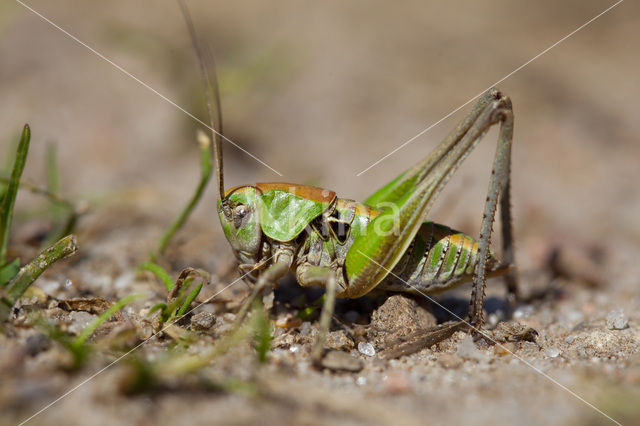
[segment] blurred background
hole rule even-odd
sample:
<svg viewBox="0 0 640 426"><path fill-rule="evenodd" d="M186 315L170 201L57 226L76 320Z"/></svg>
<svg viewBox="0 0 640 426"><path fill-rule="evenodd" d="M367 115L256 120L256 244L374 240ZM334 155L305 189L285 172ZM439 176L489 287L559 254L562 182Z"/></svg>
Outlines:
<svg viewBox="0 0 640 426"><path fill-rule="evenodd" d="M219 67L226 135L284 175L280 177L230 145L225 145L229 185L269 180L313 183L332 188L345 197L361 198L428 153L469 109L463 109L361 176L355 175L606 8L609 1L549 2L405 2L391 6L385 2L324 2L320 5L303 2L263 2L241 3L190 1L199 36L213 47ZM513 160L514 200L518 227L536 219L540 229L575 227L585 214L598 219L597 230L583 225L573 230L582 235L624 228L638 239L637 154L638 65L637 4L626 2L500 84L500 89L513 98L516 120ZM20 5L9 1L2 6L0 129L4 146L14 138L23 122L30 122L35 136L28 173L38 180L38 162L48 141L57 143L63 171L63 189L79 196L148 184L164 196L178 196L185 185L197 179L195 137L196 122ZM197 65L177 3L171 0L148 2L32 2L33 8L167 97L206 120ZM449 214L476 223L481 204L495 143L491 133L448 188Z"/></svg>
<svg viewBox="0 0 640 426"><path fill-rule="evenodd" d="M259 181L287 181L328 187L348 198L361 199L427 154L469 109L464 108L357 178L360 172L611 5L611 1L401 2L278 2L189 2L199 36L212 46L218 64L226 135L281 173L282 178L229 144L224 145L228 186ZM639 109L637 3L625 2L498 85L513 100L516 120L513 154L513 200L517 239L566 236L599 244L639 242L638 153ZM62 192L74 198L89 199L130 192L169 216L188 198L199 175L195 131L199 124L16 2L6 2L1 6L0 33L0 138L3 156L25 121L33 127L33 142L26 177L43 182L45 145L55 142L62 170ZM31 7L193 114L207 121L197 65L177 3L171 0L127 2L33 1ZM478 228L495 144L496 131L491 132L451 182L432 213L434 219L473 233ZM209 221L217 194L212 188L196 214Z"/></svg>
<svg viewBox="0 0 640 426"><path fill-rule="evenodd" d="M213 47L220 79L225 135L281 173L281 177L229 144L224 145L227 186L266 181L306 183L333 189L342 197L360 200L429 153L469 109L468 105L360 176L356 175L613 4L605 0L529 1L327 1L236 2L188 0L199 37ZM639 159L640 109L640 34L638 2L625 1L497 86L513 100L515 116L512 174L512 199L518 262L523 271L542 266L555 247L578 250L607 282L602 296L632 312L638 307L640 231ZM125 204L142 218L153 217L166 224L190 197L200 174L196 134L198 123L15 1L0 4L0 154L4 158L26 121L32 126L32 149L24 178L44 183L46 145L55 142L62 175L61 190L66 197L91 202L93 215L104 205ZM28 5L171 100L207 122L197 63L179 7L174 0L89 2L29 0ZM478 233L497 132L491 131L451 181L429 217L473 235ZM195 243L191 260L215 271L217 263L211 247L220 247L219 256L230 258L215 216L216 190L212 185L190 224ZM161 226L137 238L133 257L143 258L160 235ZM119 213L97 216L112 231L134 220ZM27 208L34 197L20 193L19 208Z"/></svg>

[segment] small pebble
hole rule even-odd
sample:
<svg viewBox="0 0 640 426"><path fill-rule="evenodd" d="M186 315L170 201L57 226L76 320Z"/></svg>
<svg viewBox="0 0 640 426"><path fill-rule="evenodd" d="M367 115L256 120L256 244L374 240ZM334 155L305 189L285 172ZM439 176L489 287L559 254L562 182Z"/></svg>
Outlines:
<svg viewBox="0 0 640 426"><path fill-rule="evenodd" d="M548 348L545 350L545 355L550 358L554 358L559 356L561 352L557 347L553 346Z"/></svg>
<svg viewBox="0 0 640 426"><path fill-rule="evenodd" d="M361 343L358 343L358 351L364 355L371 356L369 357L375 356L375 350L372 344L363 342L359 342Z"/></svg>
<svg viewBox="0 0 640 426"><path fill-rule="evenodd" d="M312 330L311 323L307 321L304 321L300 327L300 334L304 336L307 335L311 334L311 328Z"/></svg>
<svg viewBox="0 0 640 426"><path fill-rule="evenodd" d="M499 316L497 314L493 313L491 313L490 315L489 313L487 320L487 324L489 327L493 327L498 324L498 323L500 320Z"/></svg>
<svg viewBox="0 0 640 426"><path fill-rule="evenodd" d="M67 331L77 335L81 333L91 322L98 317L87 312L81 311L75 311L69 313L70 324L68 326Z"/></svg>
<svg viewBox="0 0 640 426"><path fill-rule="evenodd" d="M617 309L613 310L607 314L606 321L607 328L613 330L620 330L628 327L628 319L625 314L622 308Z"/></svg>
<svg viewBox="0 0 640 426"><path fill-rule="evenodd" d="M566 344L572 344L574 342L575 338L574 336L568 336L564 339Z"/></svg>
<svg viewBox="0 0 640 426"><path fill-rule="evenodd" d="M367 381L366 377L362 376L360 376L356 379L356 383L358 386L362 386L366 385Z"/></svg>
<svg viewBox="0 0 640 426"><path fill-rule="evenodd" d="M153 336L155 332L153 324L149 321L145 319L142 320L138 322L137 321L136 327L138 335L140 338L145 340L151 338L151 336Z"/></svg>
<svg viewBox="0 0 640 426"><path fill-rule="evenodd" d="M210 312L203 311L196 314L191 317L191 324L192 328L199 330L206 330L211 328L215 323L216 319L214 315Z"/></svg>
<svg viewBox="0 0 640 426"><path fill-rule="evenodd" d="M346 351L350 350L354 348L354 343L347 334L344 330L337 330L329 333L326 338L325 345L328 348L336 350Z"/></svg>
<svg viewBox="0 0 640 426"><path fill-rule="evenodd" d="M470 334L467 334L458 345L457 350L457 356L467 359L473 359L477 360L482 358L482 354L477 348L474 343L473 338Z"/></svg>

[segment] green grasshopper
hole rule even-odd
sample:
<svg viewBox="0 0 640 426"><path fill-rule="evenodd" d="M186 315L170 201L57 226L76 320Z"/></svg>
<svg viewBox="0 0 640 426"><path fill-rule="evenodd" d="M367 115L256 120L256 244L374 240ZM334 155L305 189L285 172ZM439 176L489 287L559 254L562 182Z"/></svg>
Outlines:
<svg viewBox="0 0 640 426"><path fill-rule="evenodd" d="M382 292L402 292L426 295L438 294L469 280L473 282L468 323L476 330L483 326L483 306L486 277L503 275L511 304L515 303L518 295L515 273L510 203L510 166L513 129L513 113L510 99L493 88L481 96L461 123L424 159L375 192L362 203L340 198L331 190L289 183L262 183L238 186L225 191L221 142L222 130L214 124L210 96L207 97L216 160L219 196L217 211L223 231L239 263L240 272L256 285L237 315L237 324L242 321L255 297L291 271L301 286L319 285L325 287L326 295L320 322L320 334L313 350L313 361L318 364L323 354L323 344L334 308L335 297L356 298ZM493 124L500 124L498 145L491 173L479 238L475 240L446 226L426 221L427 214L449 179ZM498 203L501 210L503 261L499 261L490 251L492 227ZM208 93L211 86L190 19L185 14ZM214 84L218 125L221 121L218 91Z"/></svg>

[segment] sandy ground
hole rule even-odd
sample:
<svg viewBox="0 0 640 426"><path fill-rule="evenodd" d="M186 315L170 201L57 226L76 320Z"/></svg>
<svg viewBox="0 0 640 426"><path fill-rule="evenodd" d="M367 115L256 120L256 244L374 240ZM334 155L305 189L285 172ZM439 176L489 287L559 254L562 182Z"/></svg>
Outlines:
<svg viewBox="0 0 640 426"><path fill-rule="evenodd" d="M519 307L517 320L539 331L538 343L508 343L507 351L493 346L470 350L459 333L447 342L392 362L358 353L357 345L370 339L348 320L367 323L377 302L358 301L340 306L343 325L333 324L347 335L344 348L365 364L358 373L315 372L309 365L309 347L317 322L277 331L269 362L260 368L244 345L202 370L198 378L242 380L253 384L255 392L209 390L199 380L170 378L161 388L130 396L121 390L131 367L119 362L34 418L31 423L152 423L387 424L394 423L563 424L640 423L639 291L640 209L638 158L640 39L637 4L627 0L498 85L513 100L516 119L512 165L514 221L518 266L525 295L551 288L546 298ZM189 2L200 34L214 48L221 82L226 136L272 167L272 171L233 146L225 145L227 186L263 181L311 183L336 190L341 197L361 199L428 153L469 109L464 107L363 174L358 174L613 4L607 1L572 1L560 2L364 2L308 4L301 2ZM150 297L124 310L125 317L137 324L141 310L164 297L162 286L150 277L134 274L168 223L188 199L198 178L197 122L19 4L9 1L0 5L0 150L4 157L24 122L30 122L34 136L25 178L44 183L46 146L56 142L64 196L91 206L76 228L81 249L76 258L49 270L36 284L46 296L43 308L60 299L99 296L113 300L141 290ZM195 116L205 117L198 70L178 7L173 1L45 2L38 0L27 4ZM119 351L103 350L78 372L65 371L64 351L54 343L29 352L38 330L15 319L0 332L0 421L10 424L24 420L118 357ZM176 276L184 266L200 267L213 274L203 298L237 279L231 254L215 217L215 194L212 187L162 262ZM429 217L473 235L478 233L496 134L492 130L452 180ZM15 251L29 255L38 249L28 244L36 231L47 227L42 198L20 193L14 238ZM240 282L203 308L215 314L217 324L191 344L194 351L210 348L247 288ZM170 336L138 351L151 359L168 350ZM279 295L274 321L296 311L288 296ZM606 316L621 308L629 325L618 331ZM60 321L72 326L92 318L68 311ZM458 307L470 290L464 287L443 302ZM548 258L558 252L560 276L551 274ZM500 282L489 284L493 302L503 297ZM487 308L498 319L497 302Z"/></svg>

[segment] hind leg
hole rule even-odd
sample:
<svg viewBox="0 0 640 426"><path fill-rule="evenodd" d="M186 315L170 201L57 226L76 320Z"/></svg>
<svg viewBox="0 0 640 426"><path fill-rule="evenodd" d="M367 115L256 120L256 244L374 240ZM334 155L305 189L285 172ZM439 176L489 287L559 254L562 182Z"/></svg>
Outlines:
<svg viewBox="0 0 640 426"><path fill-rule="evenodd" d="M484 322L483 311L487 273L485 265L488 258L493 224L498 203L501 199L501 214L503 234L504 262L512 265L514 261L509 192L510 194L510 177L511 149L513 133L513 113L510 98L503 97L501 106L493 111L492 119L500 123L498 144L492 168L481 227L479 239L478 261L475 268L469 314L470 324L475 328L481 328ZM509 271L505 276L505 281L509 295L510 302L515 303L518 292L514 271Z"/></svg>

